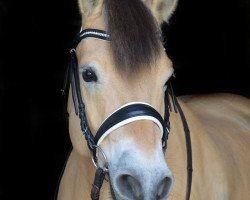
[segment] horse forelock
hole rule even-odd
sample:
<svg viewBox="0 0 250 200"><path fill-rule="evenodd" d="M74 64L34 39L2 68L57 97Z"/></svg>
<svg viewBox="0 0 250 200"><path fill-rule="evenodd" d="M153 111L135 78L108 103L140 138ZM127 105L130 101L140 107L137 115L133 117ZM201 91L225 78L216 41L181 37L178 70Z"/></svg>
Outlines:
<svg viewBox="0 0 250 200"><path fill-rule="evenodd" d="M107 16L108 27L108 31L111 36L111 51L112 51L116 68L123 71L133 72L143 67L150 67L156 60L160 52L161 34L160 29L150 10L147 7L141 0L105 0Z"/></svg>

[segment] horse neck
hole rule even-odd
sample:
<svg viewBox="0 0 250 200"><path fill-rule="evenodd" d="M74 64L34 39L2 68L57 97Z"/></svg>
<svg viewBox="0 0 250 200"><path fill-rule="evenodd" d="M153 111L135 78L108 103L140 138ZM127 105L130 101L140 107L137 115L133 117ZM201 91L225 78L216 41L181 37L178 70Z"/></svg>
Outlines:
<svg viewBox="0 0 250 200"><path fill-rule="evenodd" d="M95 169L92 163L91 162L90 158L80 155L73 149L67 161L67 163L63 176L61 180L60 187L58 195L58 199L74 199L78 200L82 199L86 197L90 197L90 193L93 181L94 173L95 173Z"/></svg>
<svg viewBox="0 0 250 200"><path fill-rule="evenodd" d="M211 154L216 156L216 152L214 152L214 147L210 139L204 130L204 128L200 121L195 115L192 110L188 108L186 104L179 99L180 104L187 120L189 127L192 146L193 168L194 170L193 175L192 190L192 195L197 194L204 189L207 182L202 179L211 170L206 166L210 166L206 164L213 161L211 160L207 161ZM166 158L171 170L173 171L175 181L172 193L171 194L171 198L176 199L185 199L186 191L185 189L187 184L187 157L185 135L183 128L182 122L179 114L172 112L170 116L171 130L169 137L167 150L166 154ZM206 160L203 159L206 158Z"/></svg>
<svg viewBox="0 0 250 200"><path fill-rule="evenodd" d="M166 159L168 163L170 168L173 172L175 180L173 190L170 196L174 199L185 199L186 193L185 189L187 184L187 158L186 141L185 134L182 121L179 113L171 112L170 117L171 129L168 142L168 147L166 151ZM185 103L183 103L180 98L178 101L183 111L188 123L190 131L191 140L193 151L193 168L195 168L196 175L200 170L198 169L201 165L203 156L203 147L206 146L201 139L204 134L203 133L202 127L199 121ZM194 154L197 155L199 154L201 156L194 156ZM200 152L195 151L199 149ZM192 189L193 192L193 186Z"/></svg>
<svg viewBox="0 0 250 200"><path fill-rule="evenodd" d="M179 113L175 113L173 110L170 114L170 121L171 127L168 141L167 142L166 156L165 156L168 164L174 175L174 186L170 196L177 199L185 199L185 193L186 177L187 173L186 166L187 166L186 161L186 150L185 135L183 129L182 122L180 118ZM186 112L184 110L185 114L186 116ZM180 104L182 104L181 101Z"/></svg>

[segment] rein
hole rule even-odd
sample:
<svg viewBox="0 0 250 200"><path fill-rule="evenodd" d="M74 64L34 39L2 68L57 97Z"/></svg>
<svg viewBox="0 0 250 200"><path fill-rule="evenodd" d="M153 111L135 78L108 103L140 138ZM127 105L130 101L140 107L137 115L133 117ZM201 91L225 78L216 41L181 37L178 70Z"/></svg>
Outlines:
<svg viewBox="0 0 250 200"><path fill-rule="evenodd" d="M79 77L78 62L75 49L82 40L89 37L110 41L110 36L105 31L96 29L84 29L78 34L75 40L73 48L70 51L71 60L66 74L64 85L62 91L63 95L66 95L66 90L69 82L70 82L72 93L72 97L75 109L75 113L79 116L82 133L85 137L89 149L92 155L92 159L93 163L96 168L95 178L91 192L91 200L98 200L99 198L101 187L106 175L108 176L108 164L104 153L100 147L100 142L115 130L129 123L140 120L148 120L153 122L160 128L161 132L163 152L167 147L167 141L170 130L170 123L169 119L172 108L170 100L171 97L175 113L179 111L183 125L186 139L187 159L187 166L188 174L187 179L186 200L189 200L191 191L192 175L192 152L190 134L187 122L183 112L174 94L170 81L168 81L165 96L165 111L164 120L162 117L152 106L144 102L131 102L122 106L116 110L108 117L104 120L102 124L94 135L89 128L86 116L84 100L82 99L80 83ZM104 166L99 166L98 162L97 151L101 153L104 158L105 162Z"/></svg>

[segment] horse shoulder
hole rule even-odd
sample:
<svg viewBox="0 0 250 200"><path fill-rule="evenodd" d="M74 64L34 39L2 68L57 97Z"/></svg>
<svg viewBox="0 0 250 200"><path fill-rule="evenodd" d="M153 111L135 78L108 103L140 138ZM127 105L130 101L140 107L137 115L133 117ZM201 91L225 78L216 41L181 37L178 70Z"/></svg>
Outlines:
<svg viewBox="0 0 250 200"><path fill-rule="evenodd" d="M185 96L179 98L189 108L199 121L203 130L201 139L208 140L210 141L210 146L205 150L209 151L212 146L211 153L216 153L214 160L208 160L205 165L212 170L215 165L220 166L215 169L214 179L218 179L220 176L220 184L222 185L225 199L228 197L236 199L246 199L250 194L249 190L250 186L250 154L249 156L250 148L250 100L244 97L232 94L213 94L209 95ZM199 148L207 148L205 146ZM206 145L208 143L201 143Z"/></svg>

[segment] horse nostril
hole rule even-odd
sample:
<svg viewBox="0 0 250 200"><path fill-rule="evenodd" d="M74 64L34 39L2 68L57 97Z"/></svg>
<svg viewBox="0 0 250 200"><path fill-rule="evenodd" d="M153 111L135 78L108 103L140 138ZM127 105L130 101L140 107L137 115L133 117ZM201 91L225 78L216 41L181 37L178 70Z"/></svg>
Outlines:
<svg viewBox="0 0 250 200"><path fill-rule="evenodd" d="M122 197L123 196L126 199L140 199L142 193L142 189L140 184L138 180L132 176L127 174L126 174L119 176L116 181L118 191Z"/></svg>
<svg viewBox="0 0 250 200"><path fill-rule="evenodd" d="M168 195L170 192L170 191L172 184L172 178L170 177L165 177L159 184L157 188L157 195L156 199L158 200L165 199Z"/></svg>
<svg viewBox="0 0 250 200"><path fill-rule="evenodd" d="M133 173L133 170L129 172L127 171L118 174L118 175L114 177L113 181L113 195L117 198L115 199L132 200L140 200L145 199L160 200L164 200L167 198L170 193L172 186L173 182L173 178L171 174L165 171L164 176L163 173L159 173L153 174L153 172L149 173L141 173L137 171Z"/></svg>

